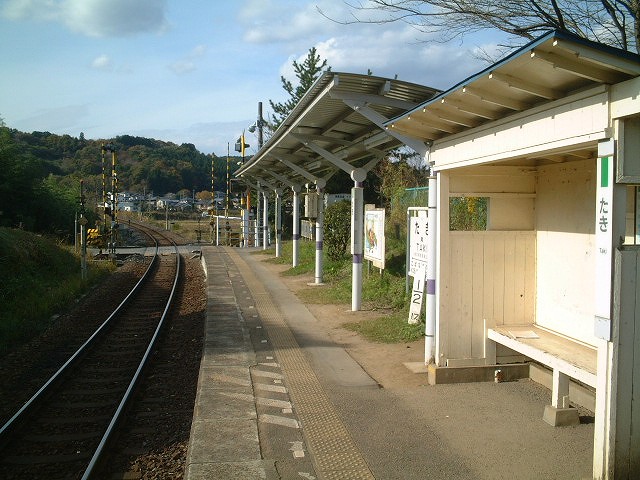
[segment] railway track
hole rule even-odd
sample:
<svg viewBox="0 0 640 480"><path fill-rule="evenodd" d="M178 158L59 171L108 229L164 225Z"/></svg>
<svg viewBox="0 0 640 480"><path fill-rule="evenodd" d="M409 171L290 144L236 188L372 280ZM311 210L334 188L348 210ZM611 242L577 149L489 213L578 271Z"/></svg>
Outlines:
<svg viewBox="0 0 640 480"><path fill-rule="evenodd" d="M172 255L158 255L159 244L167 245L173 243L140 225L131 225L156 238L155 254L143 277L120 305L64 364L0 429L0 467L3 479L39 479L91 479L131 398L168 315L180 277L181 261L175 243Z"/></svg>

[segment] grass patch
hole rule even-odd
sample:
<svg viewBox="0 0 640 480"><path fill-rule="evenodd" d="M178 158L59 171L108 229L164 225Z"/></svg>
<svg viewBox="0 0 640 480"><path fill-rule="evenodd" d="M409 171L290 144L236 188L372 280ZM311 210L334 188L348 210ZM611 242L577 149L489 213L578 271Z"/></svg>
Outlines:
<svg viewBox="0 0 640 480"><path fill-rule="evenodd" d="M315 242L307 241L300 241L298 244L298 266L290 268L281 273L282 275L289 276L294 276L315 272ZM256 251L255 254L264 254L273 256L266 261L274 264L291 265L293 256L293 241L283 241L281 245L281 252L283 254L279 257L275 257L275 242L266 249Z"/></svg>
<svg viewBox="0 0 640 480"><path fill-rule="evenodd" d="M408 314L403 312L395 312L394 314L372 320L366 320L358 322L350 322L343 325L345 329L359 333L366 338L371 341L379 343L392 343L411 342L418 340L424 336L425 325L421 323L413 325L407 323Z"/></svg>
<svg viewBox="0 0 640 480"><path fill-rule="evenodd" d="M374 342L388 343L411 342L424 336L424 324L412 325L407 324L408 312L408 298L405 292L406 286L404 274L404 244L397 242L396 248L388 252L387 264L394 265L381 273L377 268L367 266L367 261L363 266L363 280L362 295L363 305L368 309L388 309L392 314L377 319L347 324L345 328L359 333ZM350 304L352 293L352 265L350 255L336 261L330 260L326 254L323 259L323 278L325 285L321 287L315 286L299 290L297 294L303 302L317 304ZM283 271L281 275L290 276L313 273L315 269L315 242L299 242L299 266ZM275 246L256 252L274 256L265 261L277 264L290 264L292 257L292 241L284 241L282 245L282 256L275 259Z"/></svg>
<svg viewBox="0 0 640 480"><path fill-rule="evenodd" d="M20 230L0 228L0 269L3 273L3 280L0 284L0 355L36 336L47 327L51 316L65 310L72 301L106 275L113 267L111 263L88 261L88 279L83 281L80 274L80 259L67 248L50 239Z"/></svg>

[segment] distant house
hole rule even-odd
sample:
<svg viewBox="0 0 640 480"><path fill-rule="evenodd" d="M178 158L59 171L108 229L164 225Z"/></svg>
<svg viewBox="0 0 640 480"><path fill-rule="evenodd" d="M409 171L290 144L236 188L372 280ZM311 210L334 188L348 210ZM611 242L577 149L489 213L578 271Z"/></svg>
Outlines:
<svg viewBox="0 0 640 480"><path fill-rule="evenodd" d="M124 201L118 203L118 210L120 211L131 212L135 212L140 211L140 208L138 203L130 201Z"/></svg>
<svg viewBox="0 0 640 480"><path fill-rule="evenodd" d="M158 198L155 202L155 207L160 210L165 209L174 209L175 205L178 202L175 200L164 198Z"/></svg>

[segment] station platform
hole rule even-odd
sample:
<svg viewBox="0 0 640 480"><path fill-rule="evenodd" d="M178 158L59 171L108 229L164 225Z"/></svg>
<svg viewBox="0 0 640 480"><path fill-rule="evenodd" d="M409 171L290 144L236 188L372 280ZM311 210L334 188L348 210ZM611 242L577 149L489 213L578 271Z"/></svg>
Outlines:
<svg viewBox="0 0 640 480"><path fill-rule="evenodd" d="M185 473L186 480L223 479L540 479L590 479L594 424L587 418L575 427L554 428L540 420L544 406L549 403L549 391L530 381L427 386L427 381L386 388L350 356L348 348L334 343L324 325L289 289L277 273L267 267L254 249L202 246L202 260L207 276L208 303L204 347Z"/></svg>

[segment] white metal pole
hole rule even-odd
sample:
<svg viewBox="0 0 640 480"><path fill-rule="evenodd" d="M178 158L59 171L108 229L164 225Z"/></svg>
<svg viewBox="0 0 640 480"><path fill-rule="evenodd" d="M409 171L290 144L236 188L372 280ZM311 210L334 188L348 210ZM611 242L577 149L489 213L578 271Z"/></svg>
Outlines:
<svg viewBox="0 0 640 480"><path fill-rule="evenodd" d="M267 194L265 191L263 194L263 248L265 251L268 247L269 240L268 237L268 201Z"/></svg>
<svg viewBox="0 0 640 480"><path fill-rule="evenodd" d="M242 210L241 218L242 224L242 237L243 235L242 246L246 248L249 246L249 210L246 208Z"/></svg>
<svg viewBox="0 0 640 480"><path fill-rule="evenodd" d="M364 227L364 217L363 183L366 178L366 172L361 169L356 169L351 172L351 176L354 181L354 187L352 188L351 231L352 274L352 311L360 311L362 303L362 269L364 246L364 235L363 231Z"/></svg>
<svg viewBox="0 0 640 480"><path fill-rule="evenodd" d="M261 228L261 195L258 189L256 197L256 207L255 230L255 239L256 237L255 246L257 247L261 247L261 234L260 236Z"/></svg>
<svg viewBox="0 0 640 480"><path fill-rule="evenodd" d="M433 363L435 358L435 341L436 319L436 265L437 225L436 219L437 211L437 177L432 175L429 179L427 222L428 240L427 259L426 274L425 341L425 364Z"/></svg>
<svg viewBox="0 0 640 480"><path fill-rule="evenodd" d="M318 209L316 221L316 241L315 264L315 284L323 284L323 234L324 212L324 187L326 186L326 182L323 178L316 181L316 187L318 195Z"/></svg>
<svg viewBox="0 0 640 480"><path fill-rule="evenodd" d="M292 245L293 252L292 253L292 266L297 268L299 261L298 259L299 255L300 223L299 192L300 194L301 188L299 185L292 186L293 196L293 203L292 236L293 236Z"/></svg>
<svg viewBox="0 0 640 480"><path fill-rule="evenodd" d="M277 258L281 257L282 243L282 223L281 200L282 190L278 188L279 189L275 189L275 231L276 251L275 255Z"/></svg>
<svg viewBox="0 0 640 480"><path fill-rule="evenodd" d="M352 215L351 219L352 229L352 297L352 311L360 311L362 303L362 274L363 252L363 210L364 208L362 183L357 181L352 189Z"/></svg>

